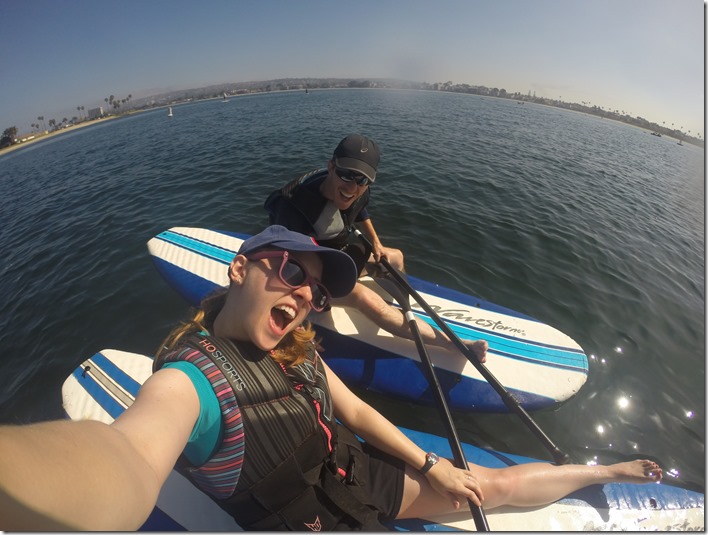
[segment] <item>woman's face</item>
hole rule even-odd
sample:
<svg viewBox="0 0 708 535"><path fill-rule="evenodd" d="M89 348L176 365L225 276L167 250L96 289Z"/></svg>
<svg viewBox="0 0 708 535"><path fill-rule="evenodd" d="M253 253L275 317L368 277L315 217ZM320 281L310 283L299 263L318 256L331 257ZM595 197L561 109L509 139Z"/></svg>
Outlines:
<svg viewBox="0 0 708 535"><path fill-rule="evenodd" d="M283 259L278 257L258 260L249 260L242 264L242 281L239 288L238 317L234 318L234 327L238 327L237 339L249 340L262 350L271 350L280 342L285 335L299 326L305 319L311 309L312 292L308 284L296 289L290 288L280 279L279 270ZM289 257L301 265L309 276L317 280L321 280L322 266L320 259L315 253L305 253L291 252Z"/></svg>

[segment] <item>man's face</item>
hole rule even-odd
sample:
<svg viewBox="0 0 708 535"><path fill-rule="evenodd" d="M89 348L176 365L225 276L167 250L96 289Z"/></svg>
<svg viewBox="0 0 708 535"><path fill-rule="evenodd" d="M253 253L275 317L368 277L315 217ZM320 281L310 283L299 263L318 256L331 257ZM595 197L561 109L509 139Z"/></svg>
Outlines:
<svg viewBox="0 0 708 535"><path fill-rule="evenodd" d="M355 200L362 196L368 187L369 183L368 179L362 175L356 173L349 170L337 169L331 159L328 163L328 175L324 182L320 191L328 200L332 201L339 210L345 210L349 208ZM363 185L359 184L362 182L366 183Z"/></svg>

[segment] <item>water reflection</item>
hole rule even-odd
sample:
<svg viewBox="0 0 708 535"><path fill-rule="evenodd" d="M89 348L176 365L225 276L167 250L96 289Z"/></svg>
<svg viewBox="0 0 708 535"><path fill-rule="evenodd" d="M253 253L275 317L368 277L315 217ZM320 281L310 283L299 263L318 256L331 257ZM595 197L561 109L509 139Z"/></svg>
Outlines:
<svg viewBox="0 0 708 535"><path fill-rule="evenodd" d="M598 361L598 357L596 355L592 354L590 356L590 360L594 361ZM606 364L606 359L604 358L600 358L599 361L602 364Z"/></svg>
<svg viewBox="0 0 708 535"><path fill-rule="evenodd" d="M629 404L629 398L623 396L619 398L618 397L617 404L620 409L624 409L628 408Z"/></svg>

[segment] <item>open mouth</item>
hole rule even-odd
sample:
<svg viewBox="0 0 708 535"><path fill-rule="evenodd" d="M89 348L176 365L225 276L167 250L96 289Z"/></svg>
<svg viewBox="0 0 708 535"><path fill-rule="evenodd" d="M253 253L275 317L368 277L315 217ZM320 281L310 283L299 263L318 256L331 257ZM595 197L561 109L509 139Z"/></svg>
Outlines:
<svg viewBox="0 0 708 535"><path fill-rule="evenodd" d="M278 329L282 331L286 330L290 323L294 320L296 315L296 311L291 307L284 305L279 305L272 308L271 315L274 322Z"/></svg>

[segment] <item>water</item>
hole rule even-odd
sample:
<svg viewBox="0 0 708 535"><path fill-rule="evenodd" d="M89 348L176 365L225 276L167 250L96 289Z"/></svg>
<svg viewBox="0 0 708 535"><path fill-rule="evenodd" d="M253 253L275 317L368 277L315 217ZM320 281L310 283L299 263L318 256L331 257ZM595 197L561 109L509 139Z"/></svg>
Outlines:
<svg viewBox="0 0 708 535"><path fill-rule="evenodd" d="M382 161L370 209L383 243L404 249L409 273L532 315L570 335L591 355L589 379L578 395L558 408L535 413L533 417L558 446L580 462L652 457L670 472L667 481L703 491L705 483L704 151L622 124L557 109L469 95L383 90L335 90L257 95L176 106L171 120L165 110L156 110L67 133L0 157L0 180L4 193L0 230L3 356L0 362L0 422L26 422L62 416L60 388L65 377L85 358L106 347L151 354L172 325L188 315L188 308L159 277L147 257L145 244L150 237L172 226L196 226L255 233L267 223L262 201L273 188L326 162L339 139L354 131L372 136L382 147ZM461 439L517 453L550 458L514 415L454 415ZM435 410L366 395L382 412L403 425L445 433Z"/></svg>

